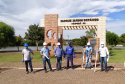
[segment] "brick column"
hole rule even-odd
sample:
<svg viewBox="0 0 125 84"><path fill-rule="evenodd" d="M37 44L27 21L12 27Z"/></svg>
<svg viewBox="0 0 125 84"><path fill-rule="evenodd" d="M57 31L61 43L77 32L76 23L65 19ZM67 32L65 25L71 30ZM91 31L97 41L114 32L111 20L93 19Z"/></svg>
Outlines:
<svg viewBox="0 0 125 84"><path fill-rule="evenodd" d="M55 46L52 46L58 42L58 14L48 14L44 16L46 17L44 17L45 19L44 20L45 24L44 22L45 26L45 33L44 31L45 36L43 37L46 39L44 39L47 44L50 43L51 43L51 49L50 54L53 55L54 55L54 48L53 47ZM51 31L51 39L48 38L47 34L50 29ZM53 38L54 32L56 34L55 37L56 39Z"/></svg>

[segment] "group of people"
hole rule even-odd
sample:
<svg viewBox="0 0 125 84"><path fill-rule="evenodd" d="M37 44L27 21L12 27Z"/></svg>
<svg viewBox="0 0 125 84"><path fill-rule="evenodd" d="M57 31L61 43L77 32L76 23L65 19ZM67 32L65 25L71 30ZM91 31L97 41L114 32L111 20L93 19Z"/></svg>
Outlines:
<svg viewBox="0 0 125 84"><path fill-rule="evenodd" d="M62 47L61 49L61 44L58 42L56 47L54 51L54 54L56 58L56 68L57 70L61 70L62 68L61 69L62 62L62 58L63 56L66 60L67 58L67 65L66 69L69 69L69 59L71 62L71 68L74 69L73 60L74 57L75 59L75 55L74 48L75 47L71 46L71 42L68 42L69 47L68 45L66 48L64 53ZM28 67L28 62L31 70L31 73L35 73L33 71L32 63L31 59L32 60L34 55L33 51L29 48L28 49L28 44L26 43L24 44L25 48L22 51L22 62L25 62L26 71L27 75L29 72ZM46 66L46 62L48 63L50 71L54 72L53 71L51 65L50 59L49 55L50 57L50 51L48 47L47 48L47 44L45 41L43 44L43 47L40 52L41 56L42 56L43 64L45 72L46 74L47 72ZM103 43L102 41L101 46L99 49L98 53L100 53L101 69L102 72L104 70L103 63L104 61L105 67L105 71L107 71L107 59L106 55L110 56L109 55L109 53L107 47L104 47L104 41ZM89 62L89 67L91 70L91 66L92 52L92 46L91 48L90 43L87 43L87 47L85 48L86 56L86 67L84 68L88 68L88 64ZM32 53L32 57L31 55Z"/></svg>

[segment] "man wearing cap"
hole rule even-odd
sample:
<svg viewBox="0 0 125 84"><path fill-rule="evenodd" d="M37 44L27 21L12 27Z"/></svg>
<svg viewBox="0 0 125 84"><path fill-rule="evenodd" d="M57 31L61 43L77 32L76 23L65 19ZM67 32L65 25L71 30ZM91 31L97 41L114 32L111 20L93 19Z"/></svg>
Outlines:
<svg viewBox="0 0 125 84"><path fill-rule="evenodd" d="M104 70L103 67L103 61L105 65L105 71L105 72L109 71L107 69L107 57L106 56L107 54L109 59L110 57L109 56L109 52L107 48L108 47L104 47L104 42L101 42L101 45L99 49L100 56L101 66L101 71L103 71Z"/></svg>
<svg viewBox="0 0 125 84"><path fill-rule="evenodd" d="M74 47L71 46L71 42L68 42L69 46L67 46L65 51L65 55L67 55L67 70L69 67L69 60L71 60L71 68L74 69L73 62L73 56L75 59L75 56Z"/></svg>
<svg viewBox="0 0 125 84"><path fill-rule="evenodd" d="M28 68L28 62L30 67L32 73L34 73L33 70L32 65L32 61L30 61L34 58L33 57L34 54L32 50L28 48L28 44L26 42L25 45L24 43L25 49L22 50L22 62L26 61L25 62L26 71L27 75L29 73ZM32 52L32 58L30 55Z"/></svg>
<svg viewBox="0 0 125 84"><path fill-rule="evenodd" d="M90 47L90 43L88 41L87 46L85 50L86 54L86 67L84 68L87 68L88 66L88 61L89 63L89 68L91 69L91 64L92 52L92 47Z"/></svg>
<svg viewBox="0 0 125 84"><path fill-rule="evenodd" d="M59 41L57 44L57 47L54 51L54 55L56 56L57 60L57 67L56 65L57 70L60 70L61 68L62 60L62 56L64 56L63 49L61 47Z"/></svg>
<svg viewBox="0 0 125 84"><path fill-rule="evenodd" d="M40 53L42 56L43 63L44 67L45 73L47 73L46 65L46 61L48 64L51 72L52 71L53 71L51 67L50 58L49 60L50 51L48 47L47 48L47 43L45 41L43 44L44 47L41 49Z"/></svg>

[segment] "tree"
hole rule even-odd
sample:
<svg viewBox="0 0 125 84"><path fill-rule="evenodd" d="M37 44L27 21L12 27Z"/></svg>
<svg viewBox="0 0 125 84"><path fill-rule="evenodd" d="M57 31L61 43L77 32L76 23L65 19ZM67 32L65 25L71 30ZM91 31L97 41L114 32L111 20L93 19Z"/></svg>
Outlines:
<svg viewBox="0 0 125 84"><path fill-rule="evenodd" d="M88 41L88 37L84 36L80 37L81 39L81 46L85 46L86 45Z"/></svg>
<svg viewBox="0 0 125 84"><path fill-rule="evenodd" d="M28 30L27 31L29 32L25 32L25 39L30 40L34 43L36 44L37 48L38 51L38 46L40 42L43 43L44 39L44 28L40 28L38 25L34 24L35 25L30 25Z"/></svg>
<svg viewBox="0 0 125 84"><path fill-rule="evenodd" d="M17 47L19 52L19 46L22 44L23 40L21 36L19 35L20 36L15 36L15 44Z"/></svg>
<svg viewBox="0 0 125 84"><path fill-rule="evenodd" d="M14 28L9 25L5 24L7 23L1 22L0 23L0 48L4 47L4 48L10 45L14 42L14 37L15 33L14 30L15 32Z"/></svg>
<svg viewBox="0 0 125 84"><path fill-rule="evenodd" d="M87 37L90 38L94 38L95 36L95 30L94 29L90 29L90 30L85 32Z"/></svg>
<svg viewBox="0 0 125 84"><path fill-rule="evenodd" d="M115 45L116 46L119 42L120 40L118 35L109 31L107 31L106 34L106 43L110 45Z"/></svg>
<svg viewBox="0 0 125 84"><path fill-rule="evenodd" d="M85 46L87 44L88 38L86 36L82 36L82 37L76 39L72 39L71 41L72 45L81 46Z"/></svg>
<svg viewBox="0 0 125 84"><path fill-rule="evenodd" d="M123 33L120 37L120 41L121 43L125 43L125 33Z"/></svg>

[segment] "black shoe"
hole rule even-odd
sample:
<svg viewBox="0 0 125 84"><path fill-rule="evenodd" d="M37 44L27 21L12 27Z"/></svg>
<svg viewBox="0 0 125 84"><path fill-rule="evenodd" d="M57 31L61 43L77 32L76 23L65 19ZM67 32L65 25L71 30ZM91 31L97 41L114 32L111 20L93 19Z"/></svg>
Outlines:
<svg viewBox="0 0 125 84"><path fill-rule="evenodd" d="M29 74L29 71L26 71L26 74Z"/></svg>
<svg viewBox="0 0 125 84"><path fill-rule="evenodd" d="M91 69L91 67L88 68Z"/></svg>
<svg viewBox="0 0 125 84"><path fill-rule="evenodd" d="M68 68L67 66L66 70L70 69Z"/></svg>

